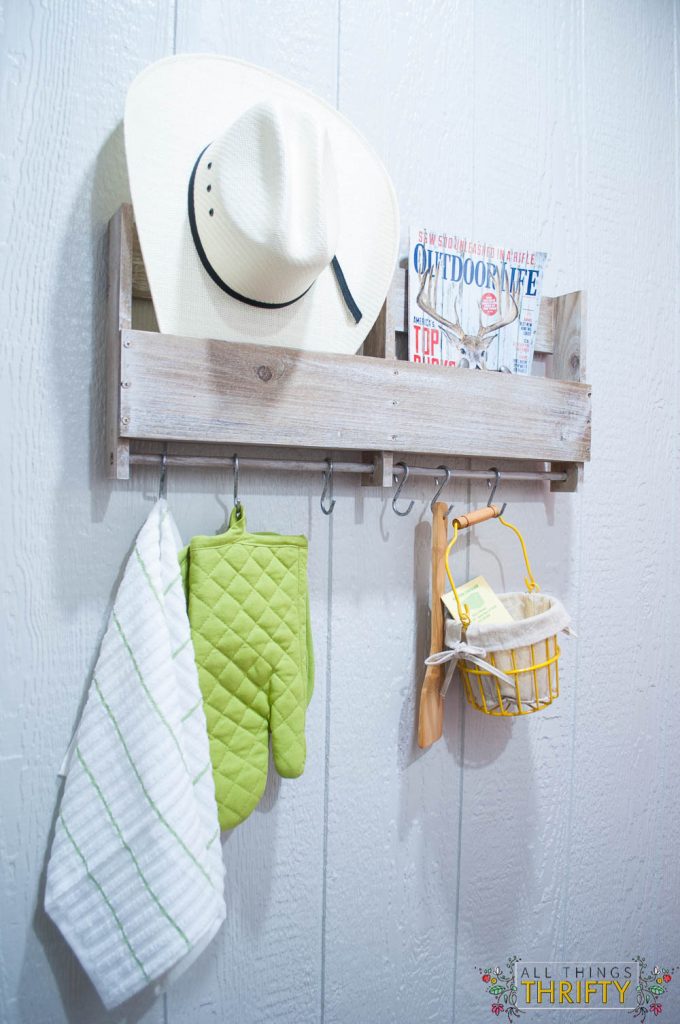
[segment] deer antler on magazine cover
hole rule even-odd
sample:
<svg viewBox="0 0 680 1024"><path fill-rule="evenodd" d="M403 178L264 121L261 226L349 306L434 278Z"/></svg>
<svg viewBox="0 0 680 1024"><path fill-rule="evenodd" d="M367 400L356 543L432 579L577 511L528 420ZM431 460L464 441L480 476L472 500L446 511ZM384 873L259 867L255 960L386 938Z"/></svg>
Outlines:
<svg viewBox="0 0 680 1024"><path fill-rule="evenodd" d="M483 313L480 299L479 306L479 324L476 334L467 334L461 324L459 304L462 300L463 282L462 278L454 296L454 320L447 319L437 309L441 301L439 283L441 261L438 261L436 267L431 266L419 275L420 288L416 298L417 305L440 325L444 334L452 341L456 337L461 354L458 366L486 370L486 355L490 346L497 337L500 329L509 325L519 316L520 289L518 284L511 292L507 273L503 275L505 279L505 288L500 280L501 275L496 271L490 274L492 292L496 296L498 316L488 324L483 325ZM506 309L503 313L503 299L504 295L506 300Z"/></svg>

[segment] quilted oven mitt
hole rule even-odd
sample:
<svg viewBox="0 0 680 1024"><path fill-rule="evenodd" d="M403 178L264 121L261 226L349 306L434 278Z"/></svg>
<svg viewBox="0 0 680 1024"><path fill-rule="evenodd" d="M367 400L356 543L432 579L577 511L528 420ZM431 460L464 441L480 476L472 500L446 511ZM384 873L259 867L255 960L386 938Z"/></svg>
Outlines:
<svg viewBox="0 0 680 1024"><path fill-rule="evenodd" d="M271 732L273 757L279 775L292 778L303 774L306 754L305 729L306 709L313 691L314 671L307 580L307 541L306 537L247 532L244 507L232 511L227 532L213 536L196 536L179 555L207 724L220 826L224 829L233 828L250 814L262 797L267 777Z"/></svg>

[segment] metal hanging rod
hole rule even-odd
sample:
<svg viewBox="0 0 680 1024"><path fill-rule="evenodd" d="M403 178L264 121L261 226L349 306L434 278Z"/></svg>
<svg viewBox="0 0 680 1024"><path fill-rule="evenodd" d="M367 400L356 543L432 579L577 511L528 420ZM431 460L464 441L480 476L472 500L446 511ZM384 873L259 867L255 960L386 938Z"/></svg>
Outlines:
<svg viewBox="0 0 680 1024"><path fill-rule="evenodd" d="M328 469L327 459L312 461L263 458L247 456L239 456L239 468L280 471L325 473ZM183 466L206 469L230 469L233 463L232 456L211 456L167 454L165 464L169 466ZM528 481L563 482L567 480L567 473L563 471L541 471L503 470L502 481ZM370 462L337 462L333 460L333 474L350 474L369 475L375 468L375 464ZM495 470L450 469L450 479L494 481L496 477ZM162 454L131 453L129 457L130 464L158 467ZM408 465L409 476L436 478L442 475L442 467L422 467Z"/></svg>

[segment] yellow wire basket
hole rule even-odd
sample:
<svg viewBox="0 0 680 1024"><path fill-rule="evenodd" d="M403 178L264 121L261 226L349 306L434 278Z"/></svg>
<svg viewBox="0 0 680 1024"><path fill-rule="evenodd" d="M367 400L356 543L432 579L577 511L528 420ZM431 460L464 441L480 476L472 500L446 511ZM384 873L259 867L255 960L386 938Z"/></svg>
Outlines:
<svg viewBox="0 0 680 1024"><path fill-rule="evenodd" d="M474 652L472 660L463 653L458 663L467 702L475 709L487 715L514 717L533 713L551 705L560 693L559 668L560 649L557 638L558 634L569 627L569 616L559 599L542 593L533 575L524 540L518 528L504 519L500 508L491 505L485 508L453 520L453 536L446 550L445 562L460 621L449 620L446 629L447 647L458 647L461 628L464 641L461 651ZM469 607L461 602L449 565L450 553L457 541L460 530L490 518L498 518L501 524L514 532L520 542L526 566L526 592L514 592L497 595L514 621L505 623L474 623Z"/></svg>

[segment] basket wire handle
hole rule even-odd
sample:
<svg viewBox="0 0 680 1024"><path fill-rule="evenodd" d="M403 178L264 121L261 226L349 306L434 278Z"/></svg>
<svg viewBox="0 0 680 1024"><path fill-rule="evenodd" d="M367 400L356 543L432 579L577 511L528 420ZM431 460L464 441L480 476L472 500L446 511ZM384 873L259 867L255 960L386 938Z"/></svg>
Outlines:
<svg viewBox="0 0 680 1024"><path fill-rule="evenodd" d="M463 627L463 630L467 630L471 620L469 606L462 604L450 570L449 559L450 553L458 538L459 528L458 520L454 518L453 525L453 533L452 538L446 549L445 556L445 565L446 571L456 603L459 618Z"/></svg>
<svg viewBox="0 0 680 1024"><path fill-rule="evenodd" d="M445 563L446 571L456 603L458 615L464 630L469 627L471 620L470 608L467 604L463 605L461 601L451 573L449 561L451 551L457 541L459 530L475 523L465 521L476 514L472 512L469 517L460 517L461 523L458 517L453 520L453 533L452 538L447 547L445 555ZM540 590L540 588L533 575L523 535L517 527L503 518L499 511L493 506L491 506L497 514L486 515L481 521L490 518L498 518L500 523L514 532L520 541L527 571L525 582L528 594Z"/></svg>
<svg viewBox="0 0 680 1024"><path fill-rule="evenodd" d="M528 594L539 590L540 588L533 575L524 539L522 534L516 526L504 519L502 515L498 517L501 524L510 529L515 533L519 540L521 545L527 571L527 575L524 579Z"/></svg>

